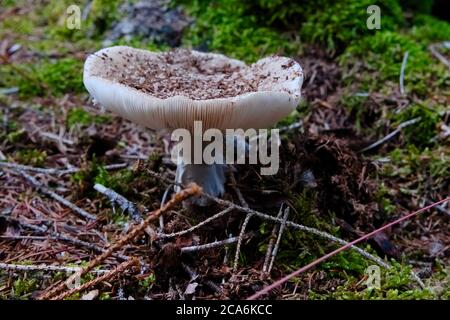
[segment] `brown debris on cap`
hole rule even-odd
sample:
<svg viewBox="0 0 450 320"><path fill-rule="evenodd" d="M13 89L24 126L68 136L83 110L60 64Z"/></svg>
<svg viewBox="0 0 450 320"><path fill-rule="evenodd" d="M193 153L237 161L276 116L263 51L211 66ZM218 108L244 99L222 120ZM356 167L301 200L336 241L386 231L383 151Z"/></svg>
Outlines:
<svg viewBox="0 0 450 320"><path fill-rule="evenodd" d="M203 121L203 129L216 128L220 129L233 128L259 128L268 127L291 112L298 105L303 75L300 65L292 59L274 56L265 58L250 66L240 61L228 58L220 54L206 53L183 49L178 49L163 53L157 53L121 46L103 49L90 56L85 63L84 74L84 83L89 92L100 104L132 121L154 129L192 128L194 120Z"/></svg>

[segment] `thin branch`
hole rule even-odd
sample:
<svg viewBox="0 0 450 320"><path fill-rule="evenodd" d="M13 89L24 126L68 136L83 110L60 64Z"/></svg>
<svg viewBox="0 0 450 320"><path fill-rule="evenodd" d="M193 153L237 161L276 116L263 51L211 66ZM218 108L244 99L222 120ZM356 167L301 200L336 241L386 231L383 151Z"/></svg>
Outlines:
<svg viewBox="0 0 450 320"><path fill-rule="evenodd" d="M238 243L236 249L234 261L233 266L233 271L236 271L237 269L238 264L240 255L240 249L242 245L242 242L244 237L245 231L250 219L253 215L253 213L247 213L247 214L241 228L240 233L238 239Z"/></svg>
<svg viewBox="0 0 450 320"><path fill-rule="evenodd" d="M141 214L137 208L135 204L113 190L102 185L98 183L94 184L94 189L104 195L113 203L117 203L120 207L124 213L128 214L134 221L139 222L143 219Z"/></svg>
<svg viewBox="0 0 450 320"><path fill-rule="evenodd" d="M233 243L237 242L239 239L239 237L231 237L229 238L224 240L216 241L214 242L201 245L194 246L190 246L181 248L181 253L190 253L200 251L207 250Z"/></svg>
<svg viewBox="0 0 450 320"><path fill-rule="evenodd" d="M71 273L80 271L81 267L64 266L48 265L28 265L12 264L0 263L0 269L19 271L25 271L23 272L32 271L37 271L60 272L64 272ZM91 270L92 273L96 273L100 274L108 272L108 270L102 270Z"/></svg>
<svg viewBox="0 0 450 320"><path fill-rule="evenodd" d="M404 78L406 65L408 58L409 54L409 50L404 53L404 55L401 67L400 75L399 79L400 91L401 95L405 96L404 83Z"/></svg>
<svg viewBox="0 0 450 320"><path fill-rule="evenodd" d="M233 173L232 171L230 174L231 185L233 189L238 197L239 201L243 207L249 207L248 203L246 201L242 193L238 187L237 188L237 183Z"/></svg>
<svg viewBox="0 0 450 320"><path fill-rule="evenodd" d="M16 223L26 228L34 231L40 233L47 234L49 239L62 241L67 242L76 246L82 247L87 249L92 250L98 253L102 253L106 251L106 249L100 247L92 243L84 241L53 231L46 227L42 227L22 222L20 220L5 216L1 215L8 220ZM115 253L113 256L119 259L124 261L129 259L129 257L124 255Z"/></svg>
<svg viewBox="0 0 450 320"><path fill-rule="evenodd" d="M400 133L403 128L407 127L416 123L422 118L418 117L401 123L393 132L392 132L387 135L381 139L364 148L359 151L360 153L365 152L374 148L375 148L389 140L399 133Z"/></svg>
<svg viewBox="0 0 450 320"><path fill-rule="evenodd" d="M278 230L279 226L278 224L274 224L272 231L267 249L266 254L263 265L262 271L264 274L267 273L268 267L270 262L270 258L272 253L273 247L275 243L277 235L276 234ZM277 218L281 218L281 217L283 213L283 202L281 206L278 213Z"/></svg>
<svg viewBox="0 0 450 320"><path fill-rule="evenodd" d="M143 218L141 214L134 203L130 201L126 198L113 190L102 185L98 183L94 185L94 189L108 197L112 203L118 203L121 208L123 212L129 214L135 222L139 223L143 221ZM147 226L145 232L153 239L156 234L155 230L151 226ZM146 208L143 209L144 213L150 211ZM114 211L114 206L113 209Z"/></svg>
<svg viewBox="0 0 450 320"><path fill-rule="evenodd" d="M65 206L69 208L80 216L87 219L92 220L96 220L97 218L69 201L55 193L45 186L37 181L35 178L28 174L23 171L19 171L20 174L34 186L37 190L59 202Z"/></svg>
<svg viewBox="0 0 450 320"><path fill-rule="evenodd" d="M172 188L172 185L169 185L166 189L163 195L161 202L160 207L164 206L164 205L166 201L171 188ZM162 214L159 219L159 231L161 231L161 233L164 229L164 218Z"/></svg>
<svg viewBox="0 0 450 320"><path fill-rule="evenodd" d="M240 233L238 239L238 243L236 249L233 267L233 270L236 271L238 264L240 254L240 250L242 245L243 237L245 233L245 230L248 224L250 219L253 214L249 213L247 213L247 214L241 228ZM232 187L237 195L240 202L242 206L248 208L249 206L242 194L240 190L237 186L236 180L234 176L233 172L231 172L230 177L232 183Z"/></svg>
<svg viewBox="0 0 450 320"><path fill-rule="evenodd" d="M40 136L56 142L60 144L65 144L73 146L75 143L75 142L69 139L64 138L60 135L55 134L50 132L39 132Z"/></svg>
<svg viewBox="0 0 450 320"><path fill-rule="evenodd" d="M166 212L179 203L190 197L198 194L201 192L201 188L195 184L190 184L187 188L175 194L169 202L162 208L155 210L144 220L139 224L134 226L122 237L115 243L109 247L106 251L90 261L88 265L79 272L74 274L65 281L52 289L43 293L38 299L48 299L65 289L67 283L73 283L74 279L82 276L97 266L110 256L118 249L119 249L146 230L150 223L159 218L160 215Z"/></svg>
<svg viewBox="0 0 450 320"><path fill-rule="evenodd" d="M438 204L435 208L439 211L449 216L450 218L450 211L446 209L445 208L445 207L439 205ZM427 199L426 202L426 203L431 204L433 204L433 202Z"/></svg>
<svg viewBox="0 0 450 320"><path fill-rule="evenodd" d="M42 168L19 164L7 162L0 162L0 167L8 168L13 169L19 171L26 171L45 174L52 174L61 175L70 174L78 172L82 170L81 168L62 169L48 168ZM128 163L122 163L109 165L103 167L107 170L112 170L124 168L128 166Z"/></svg>
<svg viewBox="0 0 450 320"><path fill-rule="evenodd" d="M449 68L450 68L450 61L437 50L436 47L442 47L442 44L433 44L429 46L429 49L434 56Z"/></svg>
<svg viewBox="0 0 450 320"><path fill-rule="evenodd" d="M158 238L163 239L173 238L176 237L184 235L196 230L212 221L221 217L232 211L235 208L227 207L226 209L210 217L196 225L187 229L177 232L169 234L164 234L162 233L158 234Z"/></svg>
<svg viewBox="0 0 450 320"><path fill-rule="evenodd" d="M287 207L284 212L283 221L280 227L276 243L271 255L271 259L269 267L267 271L267 273L271 274L270 273L273 267L274 262L279 248L281 242L281 238L285 228L287 219L289 215L289 211L290 209L291 208Z"/></svg>

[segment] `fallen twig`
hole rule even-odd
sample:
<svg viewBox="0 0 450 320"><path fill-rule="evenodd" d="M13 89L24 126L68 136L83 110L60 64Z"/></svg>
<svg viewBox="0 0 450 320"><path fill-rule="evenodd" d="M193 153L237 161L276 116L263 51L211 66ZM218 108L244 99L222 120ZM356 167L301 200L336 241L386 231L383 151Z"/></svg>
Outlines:
<svg viewBox="0 0 450 320"><path fill-rule="evenodd" d="M418 122L422 118L418 117L401 123L393 132L392 132L387 135L381 139L364 148L359 151L360 153L365 152L374 148L384 143L392 138L399 133L402 129Z"/></svg>
<svg viewBox="0 0 450 320"><path fill-rule="evenodd" d="M141 214L135 205L135 204L113 190L106 187L97 183L94 185L94 189L106 196L112 203L116 203L119 205L123 212L128 214L134 221L139 222L143 220Z"/></svg>
<svg viewBox="0 0 450 320"><path fill-rule="evenodd" d="M404 53L403 61L402 62L400 74L399 79L400 91L401 95L405 95L404 84L404 78L406 65L408 58L409 54L409 50Z"/></svg>
<svg viewBox="0 0 450 320"><path fill-rule="evenodd" d="M62 169L48 168L43 168L35 167L13 163L7 162L0 162L0 167L8 168L13 169L19 171L28 171L37 173L62 175L75 173L81 171L81 168ZM107 170L112 170L124 168L129 165L125 163L116 164L108 165L104 167Z"/></svg>
<svg viewBox="0 0 450 320"><path fill-rule="evenodd" d="M185 189L175 194L169 202L162 208L155 210L144 220L139 224L134 226L122 237L115 243L109 247L106 251L90 261L88 265L79 272L68 278L65 282L42 294L38 299L48 299L62 291L66 286L67 283L72 283L74 279L87 273L107 258L115 251L145 231L145 230L152 221L156 220L159 216L172 208L172 207L188 198L201 192L201 188L195 184L191 184Z"/></svg>
<svg viewBox="0 0 450 320"><path fill-rule="evenodd" d="M139 261L137 258L133 258L128 261L122 263L118 267L111 271L109 271L103 275L88 282L82 285L67 291L49 300L62 300L69 296L88 289L93 286L95 286L104 281L107 281L117 276L123 272L127 269L133 266L139 266Z"/></svg>
<svg viewBox="0 0 450 320"><path fill-rule="evenodd" d="M437 44L433 44L429 46L429 49L432 54L439 60L449 68L450 68L450 61L444 56L435 48L439 47L443 47L443 43L439 43Z"/></svg>
<svg viewBox="0 0 450 320"><path fill-rule="evenodd" d="M160 207L164 206L164 205L166 201L171 188L172 188L172 185L169 185L166 189L163 195L161 202ZM162 214L159 219L159 230L161 233L164 229L164 218Z"/></svg>
<svg viewBox="0 0 450 320"><path fill-rule="evenodd" d="M42 271L61 272L65 272L70 273L77 272L81 270L81 267L62 266L50 265L26 265L14 264L0 263L0 269L12 270L17 271ZM100 274L108 272L108 270L91 270L92 273L98 273Z"/></svg>
<svg viewBox="0 0 450 320"><path fill-rule="evenodd" d="M75 143L75 142L69 139L64 138L60 135L55 134L50 132L39 132L40 136L56 142L61 144L65 144L73 146Z"/></svg>
<svg viewBox="0 0 450 320"><path fill-rule="evenodd" d="M267 272L268 273L270 274L271 270L272 270L275 259L281 242L281 238L285 228L287 219L288 217L290 208L288 207L287 207L284 212L283 221L279 229L279 231L275 246L274 247L271 255L271 259Z"/></svg>
<svg viewBox="0 0 450 320"><path fill-rule="evenodd" d="M233 210L233 208L229 207L226 208L226 209L208 218L196 225L187 229L177 232L169 234L165 234L161 233L156 236L161 239L166 239L184 235L196 230L212 221L221 217L225 215Z"/></svg>
<svg viewBox="0 0 450 320"><path fill-rule="evenodd" d="M240 255L240 250L244 236L246 228L248 224L250 219L253 215L253 213L247 213L247 214L242 225L239 235L235 255L233 266L233 271L236 271L237 269L238 264Z"/></svg>
<svg viewBox="0 0 450 320"><path fill-rule="evenodd" d="M445 207L438 205L436 205L436 209L441 212L449 216L450 218L450 212L449 210L445 209ZM433 202L427 199L426 202L426 203L431 204L433 204Z"/></svg>
<svg viewBox="0 0 450 320"><path fill-rule="evenodd" d="M270 258L272 254L273 247L275 243L277 237L277 233L279 226L280 225L276 224L273 227L269 242L266 253L263 265L262 271L264 274L267 273L268 267L270 262ZM283 204L282 204L278 213L277 218L281 218L283 211Z"/></svg>
<svg viewBox="0 0 450 320"><path fill-rule="evenodd" d="M141 214L134 203L130 201L126 198L113 190L102 185L98 183L94 185L94 189L103 194L109 198L112 203L117 202L121 208L123 212L128 213L132 218L135 222L139 223L143 221L143 218ZM153 239L156 234L155 230L149 226L144 231ZM143 212L148 212L148 208L144 208Z"/></svg>
<svg viewBox="0 0 450 320"><path fill-rule="evenodd" d="M251 213L247 213L241 228L238 239L238 245L237 243L233 266L233 270L236 272L240 254L240 249L242 245L243 237L245 233L245 230L248 224L250 219L253 214ZM232 183L232 187L237 195L242 206L247 208L249 207L239 188L238 189L237 184L233 173L231 171L230 178Z"/></svg>
<svg viewBox="0 0 450 320"><path fill-rule="evenodd" d="M224 240L216 241L214 242L201 245L194 246L190 246L181 248L181 253L188 253L206 250L234 243L238 241L239 237L231 237L229 238Z"/></svg>

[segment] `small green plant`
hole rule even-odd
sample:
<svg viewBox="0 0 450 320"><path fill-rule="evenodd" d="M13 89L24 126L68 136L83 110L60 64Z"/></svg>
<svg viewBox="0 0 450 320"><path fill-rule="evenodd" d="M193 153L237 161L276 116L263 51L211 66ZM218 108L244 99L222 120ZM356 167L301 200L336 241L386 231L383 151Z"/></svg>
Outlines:
<svg viewBox="0 0 450 320"><path fill-rule="evenodd" d="M38 282L37 278L31 278L29 279L26 278L22 279L18 279L14 281L12 293L14 298L19 299L26 299L28 295L29 295L38 288Z"/></svg>
<svg viewBox="0 0 450 320"><path fill-rule="evenodd" d="M42 166L45 162L47 158L47 154L46 151L42 151L37 149L30 149L28 150L20 150L17 154L17 158L19 162L20 163L28 165L37 166Z"/></svg>
<svg viewBox="0 0 450 320"><path fill-rule="evenodd" d="M218 0L210 2L198 0L187 4L188 13L196 17L196 21L188 31L185 37L184 42L189 45L196 47L205 47L212 51L217 51L245 61L252 62L265 55L273 53L282 53L293 49L292 42L288 41L286 37L266 26L262 26L258 25L258 17L254 14L249 13L244 1L236 0L229 1L225 0Z"/></svg>
<svg viewBox="0 0 450 320"><path fill-rule="evenodd" d="M68 127L71 128L77 125L88 126L92 124L99 124L107 122L109 118L110 117L106 116L93 115L81 108L74 108L70 109L67 115L66 122Z"/></svg>
<svg viewBox="0 0 450 320"><path fill-rule="evenodd" d="M119 10L120 1L112 0L93 0L92 3L90 13L86 23L92 26L92 32L94 36L99 36L105 32L110 27L112 23L120 18L120 10Z"/></svg>
<svg viewBox="0 0 450 320"><path fill-rule="evenodd" d="M9 141L11 143L16 143L20 141L26 136L26 132L25 129L21 129L13 131L7 134L7 141Z"/></svg>
<svg viewBox="0 0 450 320"><path fill-rule="evenodd" d="M0 84L7 87L16 86L19 88L19 93L22 98L36 96L53 95L57 96L66 93L73 92L75 93L84 91L82 79L83 62L72 58L65 58L54 61L46 60L36 64L30 63L18 65L0 65Z"/></svg>
<svg viewBox="0 0 450 320"><path fill-rule="evenodd" d="M387 270L381 269L380 288L367 288L358 278L352 277L347 278L345 284L338 286L334 292L323 293L315 291L310 291L310 299L328 299L351 300L358 300L362 299L367 300L405 300L428 299L432 299L436 297L432 291L425 289L411 289L415 285L411 277L411 269L409 266L405 266L393 261L392 263L393 267ZM359 287L355 284L359 283Z"/></svg>
<svg viewBox="0 0 450 320"><path fill-rule="evenodd" d="M155 276L153 273L143 279L139 281L139 285L145 288L148 288L154 284L156 280Z"/></svg>
<svg viewBox="0 0 450 320"><path fill-rule="evenodd" d="M399 123L416 118L420 118L420 120L415 124L404 129L404 134L408 143L412 144L418 147L424 147L428 146L432 143L432 139L437 135L437 127L440 117L436 107L432 109L425 105L421 104L415 104L410 106L404 111L395 116L394 118Z"/></svg>
<svg viewBox="0 0 450 320"><path fill-rule="evenodd" d="M324 10L316 10L305 18L305 22L301 25L300 32L301 38L309 42L320 43L333 50L341 50L350 44L361 38L368 37L372 37L378 34L380 30L369 30L366 25L366 21L368 17L367 8L371 5L378 5L383 13L382 24L382 30L393 30L404 23L401 8L396 0L382 1L365 0L363 1L348 0L344 1L322 1ZM317 2L313 3L317 6Z"/></svg>

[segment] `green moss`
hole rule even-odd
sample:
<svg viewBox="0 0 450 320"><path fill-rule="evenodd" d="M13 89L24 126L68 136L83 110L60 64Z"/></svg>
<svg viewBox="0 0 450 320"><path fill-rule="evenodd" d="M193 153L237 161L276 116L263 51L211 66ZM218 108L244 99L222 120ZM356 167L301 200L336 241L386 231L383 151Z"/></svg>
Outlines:
<svg viewBox="0 0 450 320"><path fill-rule="evenodd" d="M134 180L135 176L133 172L129 169L125 169L114 172L109 172L103 167L99 167L98 173L95 177L94 182L99 183L108 187L116 191L121 194L128 194L130 191L130 183Z"/></svg>
<svg viewBox="0 0 450 320"><path fill-rule="evenodd" d="M368 97L364 96L349 95L345 95L340 102L343 107L347 109L354 119L354 124L357 130L360 131L364 129L365 123L363 122L364 116L368 111L365 103L368 101ZM372 130L372 128L367 128L367 130Z"/></svg>
<svg viewBox="0 0 450 320"><path fill-rule="evenodd" d="M129 46L134 48L138 48L155 52L166 51L170 49L170 48L167 44L161 43L155 43L154 41L146 39L143 38L138 36L133 36L135 37L125 38L121 38L116 40L111 43L111 46Z"/></svg>
<svg viewBox="0 0 450 320"><path fill-rule="evenodd" d="M71 128L77 125L87 126L93 124L99 124L108 122L110 118L106 116L93 115L81 108L73 108L71 109L70 109L67 115L66 122L68 127Z"/></svg>
<svg viewBox="0 0 450 320"><path fill-rule="evenodd" d="M11 143L16 143L20 141L24 138L26 137L26 133L25 129L18 129L20 130L16 130L7 134L7 141Z"/></svg>
<svg viewBox="0 0 450 320"><path fill-rule="evenodd" d="M15 299L25 299L34 291L38 289L38 280L35 278L31 278L29 279L26 278L22 279L18 279L14 281L12 294Z"/></svg>
<svg viewBox="0 0 450 320"><path fill-rule="evenodd" d="M35 149L29 149L25 150L21 150L17 153L16 157L19 163L27 165L38 166L38 167L43 165L47 158L47 155L46 151L43 151Z"/></svg>
<svg viewBox="0 0 450 320"><path fill-rule="evenodd" d="M416 15L414 19L414 24L409 32L409 36L416 41L419 41L422 45L427 46L434 42L445 41L449 41L450 27L450 23L437 19L431 16L425 15Z"/></svg>
<svg viewBox="0 0 450 320"><path fill-rule="evenodd" d="M362 87L367 90L371 91L375 91L385 86L387 81L391 81L398 83L402 63L405 52L409 52L404 78L405 90L410 94L416 94L420 96L426 96L430 91L445 87L450 82L450 73L441 65L432 59L426 49L408 36L390 31L382 31L376 33L374 36L366 37L350 45L339 59L342 66L349 80L349 84L359 77L363 82ZM355 62L360 60L364 61L364 67L367 77L361 77L361 70L352 70Z"/></svg>
<svg viewBox="0 0 450 320"><path fill-rule="evenodd" d="M4 30L4 31L8 30L12 31L21 35L25 35L32 34L32 33L34 29L34 25L32 21L28 19L24 19L23 17L19 16L13 16L0 22L0 30ZM2 34L3 32L0 31Z"/></svg>
<svg viewBox="0 0 450 320"><path fill-rule="evenodd" d="M121 15L118 9L121 3L120 1L112 0L93 0L91 6L90 12L87 20L87 24L91 26L90 33L94 36L98 36L102 34L109 29L113 22L118 20Z"/></svg>
<svg viewBox="0 0 450 320"><path fill-rule="evenodd" d="M6 65L0 66L0 86L10 87L19 86L19 95L24 98L34 96L53 95L57 96L66 93L73 92L75 93L84 91L82 79L83 62L72 58L65 58L54 61L45 60L35 64L30 63L18 65Z"/></svg>
<svg viewBox="0 0 450 320"><path fill-rule="evenodd" d="M382 181L375 195L377 202L380 206L385 214L390 215L391 215L395 212L396 208L390 196L389 191L389 190L383 182Z"/></svg>
<svg viewBox="0 0 450 320"><path fill-rule="evenodd" d="M418 147L425 147L430 145L432 140L437 134L437 126L440 119L439 108L432 109L425 105L421 104L414 104L407 107L407 109L397 115L394 115L394 119L398 124L414 118L420 118L420 120L416 123L403 129L403 133L408 143L413 144Z"/></svg>
<svg viewBox="0 0 450 320"><path fill-rule="evenodd" d="M379 5L382 13L382 30L394 30L404 23L401 8L396 0L382 1L360 0L348 0L337 2L329 0L304 1L300 4L296 2L281 0L269 1L265 0L247 1L237 0L227 1L223 0L209 1L198 0L193 2L179 0L175 3L184 3L192 16L196 17L196 21L188 34L191 44L198 46L202 45L214 50L220 51L248 61L252 61L262 55L282 50L288 54L298 48L299 44L294 43L281 34L280 30L287 30L299 34L302 42L323 44L330 49L343 48L356 39L373 34L378 31L367 29L366 22L368 15L366 10L369 5Z"/></svg>
<svg viewBox="0 0 450 320"><path fill-rule="evenodd" d="M150 275L143 279L139 281L139 285L145 288L149 288L151 286L155 283L156 279L154 274L150 274Z"/></svg>
<svg viewBox="0 0 450 320"><path fill-rule="evenodd" d="M300 30L301 39L310 42L319 43L330 49L339 49L352 43L359 38L368 37L372 37L380 32L379 30L368 30L366 23L368 18L367 9L370 5L378 5L381 10L381 26L382 30L393 30L397 27L403 24L402 10L396 0L382 1L365 0L363 1L356 0L336 1L324 1L323 10L317 10L307 17Z"/></svg>
<svg viewBox="0 0 450 320"><path fill-rule="evenodd" d="M325 270L336 272L337 269L340 273L344 272L347 276L347 272L355 274L363 274L365 269L367 268L369 264L367 260L363 256L357 252L353 250L347 250L335 256L326 262L325 262L319 267Z"/></svg>
<svg viewBox="0 0 450 320"><path fill-rule="evenodd" d="M238 0L218 0L209 2L205 1L197 0L187 4L187 10L189 14L196 17L195 23L191 27L183 40L185 44L195 47L205 47L212 51L217 51L242 60L250 62L254 61L262 56L274 53L282 53L293 49L292 43L279 33L266 26L258 26L258 16L248 12L245 2Z"/></svg>
<svg viewBox="0 0 450 320"><path fill-rule="evenodd" d="M436 298L436 296L431 290L411 289L412 284L411 275L411 268L395 262L392 262L393 268L386 270L380 268L381 274L380 288L367 288L364 283L359 288L355 289L357 287L357 283L361 283L358 278L350 277L347 279L344 285L338 286L334 292L325 292L311 291L308 298L315 299L328 299L351 300L358 300L362 299L369 300L405 300L428 299Z"/></svg>
<svg viewBox="0 0 450 320"><path fill-rule="evenodd" d="M318 238L314 235L293 229L286 229L281 240L280 250L277 256L277 265L291 272L299 267L309 263L320 256L325 254L329 245L329 241ZM300 194L291 195L291 202L295 210L291 208L290 220L299 221L304 225L315 228L339 236L339 228L332 225L332 214L318 217L314 209L317 206L316 201L316 193L309 190L306 190ZM264 235L269 235L272 229L272 224L262 224L260 228L260 233ZM259 250L262 254L266 253L268 240L264 239L259 246Z"/></svg>
<svg viewBox="0 0 450 320"><path fill-rule="evenodd" d="M100 294L98 299L101 300L111 300L111 297L109 293L103 292L101 293Z"/></svg>
<svg viewBox="0 0 450 320"><path fill-rule="evenodd" d="M400 191L404 194L420 197L431 190L440 190L450 175L450 158L448 150L445 146L441 146L430 149L426 148L421 150L411 144L404 147L393 150L389 155L391 161L383 166L380 172L380 176L404 180L407 179L415 181L413 185L407 184L401 185ZM386 198L390 198L396 202L398 198L398 193L391 196L385 195Z"/></svg>

